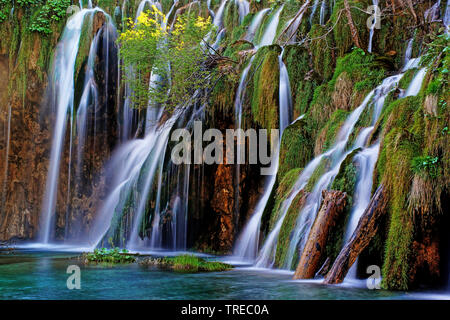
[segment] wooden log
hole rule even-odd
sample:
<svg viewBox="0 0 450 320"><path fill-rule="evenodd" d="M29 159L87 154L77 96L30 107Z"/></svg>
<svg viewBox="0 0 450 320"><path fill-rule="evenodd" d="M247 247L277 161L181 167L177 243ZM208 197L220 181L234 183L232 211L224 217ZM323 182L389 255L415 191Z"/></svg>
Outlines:
<svg viewBox="0 0 450 320"><path fill-rule="evenodd" d="M323 199L321 207L317 215L309 234L307 242L303 251L298 265L294 275L294 279L309 279L313 278L320 267L320 263L324 256L326 243L330 232L335 225L340 215L345 212L345 208L347 203L347 193L340 191L331 191L323 190Z"/></svg>
<svg viewBox="0 0 450 320"><path fill-rule="evenodd" d="M362 251L367 247L377 231L380 223L380 218L386 213L387 199L384 186L380 185L373 196L367 208L360 219L357 227L347 244L343 248L333 264L324 281L325 284L334 284L341 283L344 279L348 271Z"/></svg>

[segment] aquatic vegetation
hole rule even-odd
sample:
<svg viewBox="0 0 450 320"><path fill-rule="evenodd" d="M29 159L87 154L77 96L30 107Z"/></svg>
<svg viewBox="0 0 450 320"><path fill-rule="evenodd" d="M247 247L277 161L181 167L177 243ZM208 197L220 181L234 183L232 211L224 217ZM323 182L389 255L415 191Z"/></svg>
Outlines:
<svg viewBox="0 0 450 320"><path fill-rule="evenodd" d="M193 273L200 272L212 272L225 271L234 268L230 265L225 263L214 261L207 260L193 255L185 254L187 255L182 255L173 257L157 258L147 258L140 262L141 265L150 266L155 266L160 268L174 270L172 271L179 272Z"/></svg>
<svg viewBox="0 0 450 320"><path fill-rule="evenodd" d="M82 259L84 258L87 263L108 263L112 264L127 263L132 263L136 261L136 258L132 255L130 255L127 249L120 249L116 247L110 249L106 248L94 249L93 252L83 254Z"/></svg>

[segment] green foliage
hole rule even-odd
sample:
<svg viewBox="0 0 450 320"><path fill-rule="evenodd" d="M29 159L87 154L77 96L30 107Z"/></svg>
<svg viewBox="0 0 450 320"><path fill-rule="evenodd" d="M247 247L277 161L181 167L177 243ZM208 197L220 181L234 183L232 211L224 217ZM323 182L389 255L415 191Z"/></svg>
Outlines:
<svg viewBox="0 0 450 320"><path fill-rule="evenodd" d="M318 25L313 25L308 35L312 40L310 44L310 48L314 69L320 76L324 80L329 80L333 74L335 62L332 56L332 49L334 44L333 39L331 34L326 34L328 31L328 26L323 26L316 24Z"/></svg>
<svg viewBox="0 0 450 320"><path fill-rule="evenodd" d="M40 10L34 18L29 29L33 32L37 32L46 35L52 34L51 26L53 22L57 22L63 19L66 15L66 11L68 7L71 3L70 0L47 0ZM33 0L28 0L29 2Z"/></svg>
<svg viewBox="0 0 450 320"><path fill-rule="evenodd" d="M281 140L280 153L280 163L278 171L279 176L283 177L290 169L305 167L308 162L313 158L313 142L307 130L307 121L301 119L292 124L285 129Z"/></svg>
<svg viewBox="0 0 450 320"><path fill-rule="evenodd" d="M269 225L269 229L272 229L275 225L276 222L279 218L281 213L280 211L282 203L287 198L290 193L302 170L300 167L292 169L282 176L279 175L280 182L277 188L275 195L275 201L270 218Z"/></svg>
<svg viewBox="0 0 450 320"><path fill-rule="evenodd" d="M366 54L361 48L354 48L352 52L337 60L335 71L331 80L328 85L333 88L337 80L341 73L346 72L355 83L361 81L362 81L358 86L359 89L367 88L372 89L384 78L384 70L378 67L378 66L375 62L375 57L370 54Z"/></svg>
<svg viewBox="0 0 450 320"><path fill-rule="evenodd" d="M11 2L13 1L7 0L0 0L0 24L8 19L11 8L12 3Z"/></svg>
<svg viewBox="0 0 450 320"><path fill-rule="evenodd" d="M169 108L184 103L199 88L205 89L209 86L215 71L205 66L204 61L209 57L209 50L204 45L203 40L208 32L213 30L210 18L206 19L187 13L179 16L172 30L162 28L159 22L166 17L154 6L151 11L143 12L136 23L129 22L128 29L121 34L118 40L121 49L120 53L124 62L123 67L126 82L130 85L135 108L146 108L149 100L157 104L165 104ZM149 79L152 72L160 76L160 80L156 81L155 85L149 88ZM168 83L170 78L171 85L169 91ZM134 72L128 72L131 67ZM170 75L168 68L170 63Z"/></svg>
<svg viewBox="0 0 450 320"><path fill-rule="evenodd" d="M286 262L286 258L288 251L292 232L296 224L297 219L302 206L304 202L304 193L301 191L296 195L291 204L281 226L277 244L277 248L275 256L275 267L285 267L290 269L295 268L296 264L298 260L298 254L295 255L291 266L285 266Z"/></svg>
<svg viewBox="0 0 450 320"><path fill-rule="evenodd" d="M231 269L232 267L231 265L219 262L213 261L209 261L198 257L194 255L186 255L188 254L174 257L168 257L163 259L162 264L171 267L174 271L185 272L206 272L225 271Z"/></svg>
<svg viewBox="0 0 450 320"><path fill-rule="evenodd" d="M136 259L132 256L127 254L128 250L124 249L120 249L115 247L111 249L104 248L98 249L94 249L94 251L90 253L87 253L86 258L88 262L93 263L109 263L113 264L122 263L130 263L135 262Z"/></svg>
<svg viewBox="0 0 450 320"><path fill-rule="evenodd" d="M249 73L249 78L253 78L250 91L248 89L248 95L251 102L251 110L254 122L264 129L271 129L278 128L279 119L278 115L279 91L279 67L278 56L280 53L280 48L276 45L264 47L258 50Z"/></svg>
<svg viewBox="0 0 450 320"><path fill-rule="evenodd" d="M344 12L344 0L336 0L331 19L332 25L335 26L333 29L337 55L339 57L343 56L352 48L353 44L351 33L346 16ZM372 4L372 1L362 0L348 0L354 24L359 34L359 39L368 39L368 31L366 25L367 18L369 17L365 11L368 6Z"/></svg>
<svg viewBox="0 0 450 320"><path fill-rule="evenodd" d="M413 172L420 174L426 173L428 175L432 178L436 178L438 176L439 172L439 157L434 157L427 155L426 156L422 156L414 157L412 160L412 168Z"/></svg>

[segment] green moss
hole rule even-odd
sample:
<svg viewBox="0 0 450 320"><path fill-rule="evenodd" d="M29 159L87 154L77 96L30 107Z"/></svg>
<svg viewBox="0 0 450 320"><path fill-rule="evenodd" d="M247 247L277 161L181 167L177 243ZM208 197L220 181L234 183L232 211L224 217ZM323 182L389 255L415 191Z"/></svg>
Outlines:
<svg viewBox="0 0 450 320"><path fill-rule="evenodd" d="M335 62L333 58L334 43L333 38L331 34L325 35L328 31L329 26L314 25L311 29L309 33L309 38L313 39L310 44L310 49L312 56L314 71L320 75L322 81L326 81L330 79L333 74L334 70Z"/></svg>
<svg viewBox="0 0 450 320"><path fill-rule="evenodd" d="M400 80L399 83L398 87L405 90L407 89L413 77L417 70L415 69L409 69L411 70L407 70Z"/></svg>
<svg viewBox="0 0 450 320"><path fill-rule="evenodd" d="M128 250L124 249L120 249L115 247L111 249L104 248L100 249L96 249L92 252L83 254L82 258L88 263L100 263L115 264L130 263L135 262L136 258L128 254Z"/></svg>
<svg viewBox="0 0 450 320"><path fill-rule="evenodd" d="M287 267L290 269L294 268L299 257L294 257L292 266L285 266L285 262L289 247L291 235L294 228L296 224L297 219L303 203L304 196L304 192L299 192L296 196L292 202L286 215L283 221L278 238L277 247L275 258L275 267Z"/></svg>
<svg viewBox="0 0 450 320"><path fill-rule="evenodd" d="M322 145L321 152L323 152L330 148L335 140L339 131L339 130L344 123L350 113L349 111L342 110L338 109L333 113L328 121L319 134L319 138L324 140L316 142L316 145Z"/></svg>
<svg viewBox="0 0 450 320"><path fill-rule="evenodd" d="M304 167L313 157L313 142L307 130L307 121L302 119L296 121L285 129L281 141L278 175L282 177L291 169Z"/></svg>
<svg viewBox="0 0 450 320"><path fill-rule="evenodd" d="M311 68L310 61L310 56L308 51L306 48L296 45L289 45L285 47L283 56L284 62L288 71L290 81L293 104L294 118L296 118L302 114L306 113L309 105L313 97L314 91L317 85L315 78L310 73Z"/></svg>
<svg viewBox="0 0 450 320"><path fill-rule="evenodd" d="M320 163L316 168L315 170L308 181L307 185L305 186L305 190L309 192L311 192L318 181L323 175L326 171L328 168L330 164L330 159L328 158L323 158Z"/></svg>
<svg viewBox="0 0 450 320"><path fill-rule="evenodd" d="M335 4L331 18L331 22L334 27L333 32L335 41L337 56L339 57L343 56L354 46L350 30L346 16L344 12L344 0L338 0ZM365 40L363 39L368 39L368 32L366 24L368 16L365 12L366 8L370 5L372 5L372 1L362 0L364 1L356 0L348 0L351 10L352 18L356 28L358 30L360 42ZM365 47L365 43L360 44Z"/></svg>
<svg viewBox="0 0 450 320"><path fill-rule="evenodd" d="M249 99L251 107L251 112L254 122L262 128L267 129L273 129L278 128L279 124L278 110L279 100L279 67L278 56L280 53L280 47L275 45L261 48L257 53L252 65L249 75L249 79L253 79L250 85L252 87L247 89Z"/></svg>
<svg viewBox="0 0 450 320"><path fill-rule="evenodd" d="M229 31L233 32L233 30L239 26L239 12L237 7L235 1L229 1L225 8L224 17L224 27Z"/></svg>
<svg viewBox="0 0 450 320"><path fill-rule="evenodd" d="M280 207L283 201L288 197L291 190L300 175L302 169L298 168L294 168L289 171L285 174L283 176L279 175L279 177L282 177L281 181L277 187L276 192L274 196L275 200L272 212L270 216L269 229L272 230L276 222L279 218L281 213L280 211Z"/></svg>
<svg viewBox="0 0 450 320"><path fill-rule="evenodd" d="M333 89L340 74L346 72L355 84L361 81L359 91L363 88L373 89L385 76L385 71L375 62L375 58L372 54L367 54L361 49L355 48L352 52L337 60L336 68L332 78L328 85Z"/></svg>
<svg viewBox="0 0 450 320"><path fill-rule="evenodd" d="M231 265L219 262L213 261L209 261L202 258L197 257L193 255L181 255L179 256L166 258L162 259L160 265L171 268L173 270L179 272L210 272L225 271L233 268Z"/></svg>
<svg viewBox="0 0 450 320"><path fill-rule="evenodd" d="M385 252L385 259L383 267L383 278L382 287L391 289L404 290L409 288L410 282L409 278L410 264L410 251L414 235L414 220L407 207L407 201L412 179L411 160L420 153L422 141L421 135L415 123L419 115L416 111L421 109L421 97L408 97L391 103L382 114L384 134L384 138L377 166L378 174L383 177L382 181L387 188L390 197L389 201L390 223Z"/></svg>

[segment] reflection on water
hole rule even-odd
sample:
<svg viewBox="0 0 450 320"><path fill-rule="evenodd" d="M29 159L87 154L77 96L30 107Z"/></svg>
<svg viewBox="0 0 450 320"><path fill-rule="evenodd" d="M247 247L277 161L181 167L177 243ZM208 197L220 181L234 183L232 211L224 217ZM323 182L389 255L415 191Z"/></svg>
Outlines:
<svg viewBox="0 0 450 320"><path fill-rule="evenodd" d="M12 254L0 254L0 299L379 299L444 298L449 296L392 292L344 286L326 286L317 281L291 281L292 274L251 268L239 267L227 272L211 273L184 274L151 269L136 264L110 267L81 265L81 290L69 290L66 286L68 275L66 271L70 264L81 264L75 258L76 254L70 253L41 252L32 250L17 250Z"/></svg>

